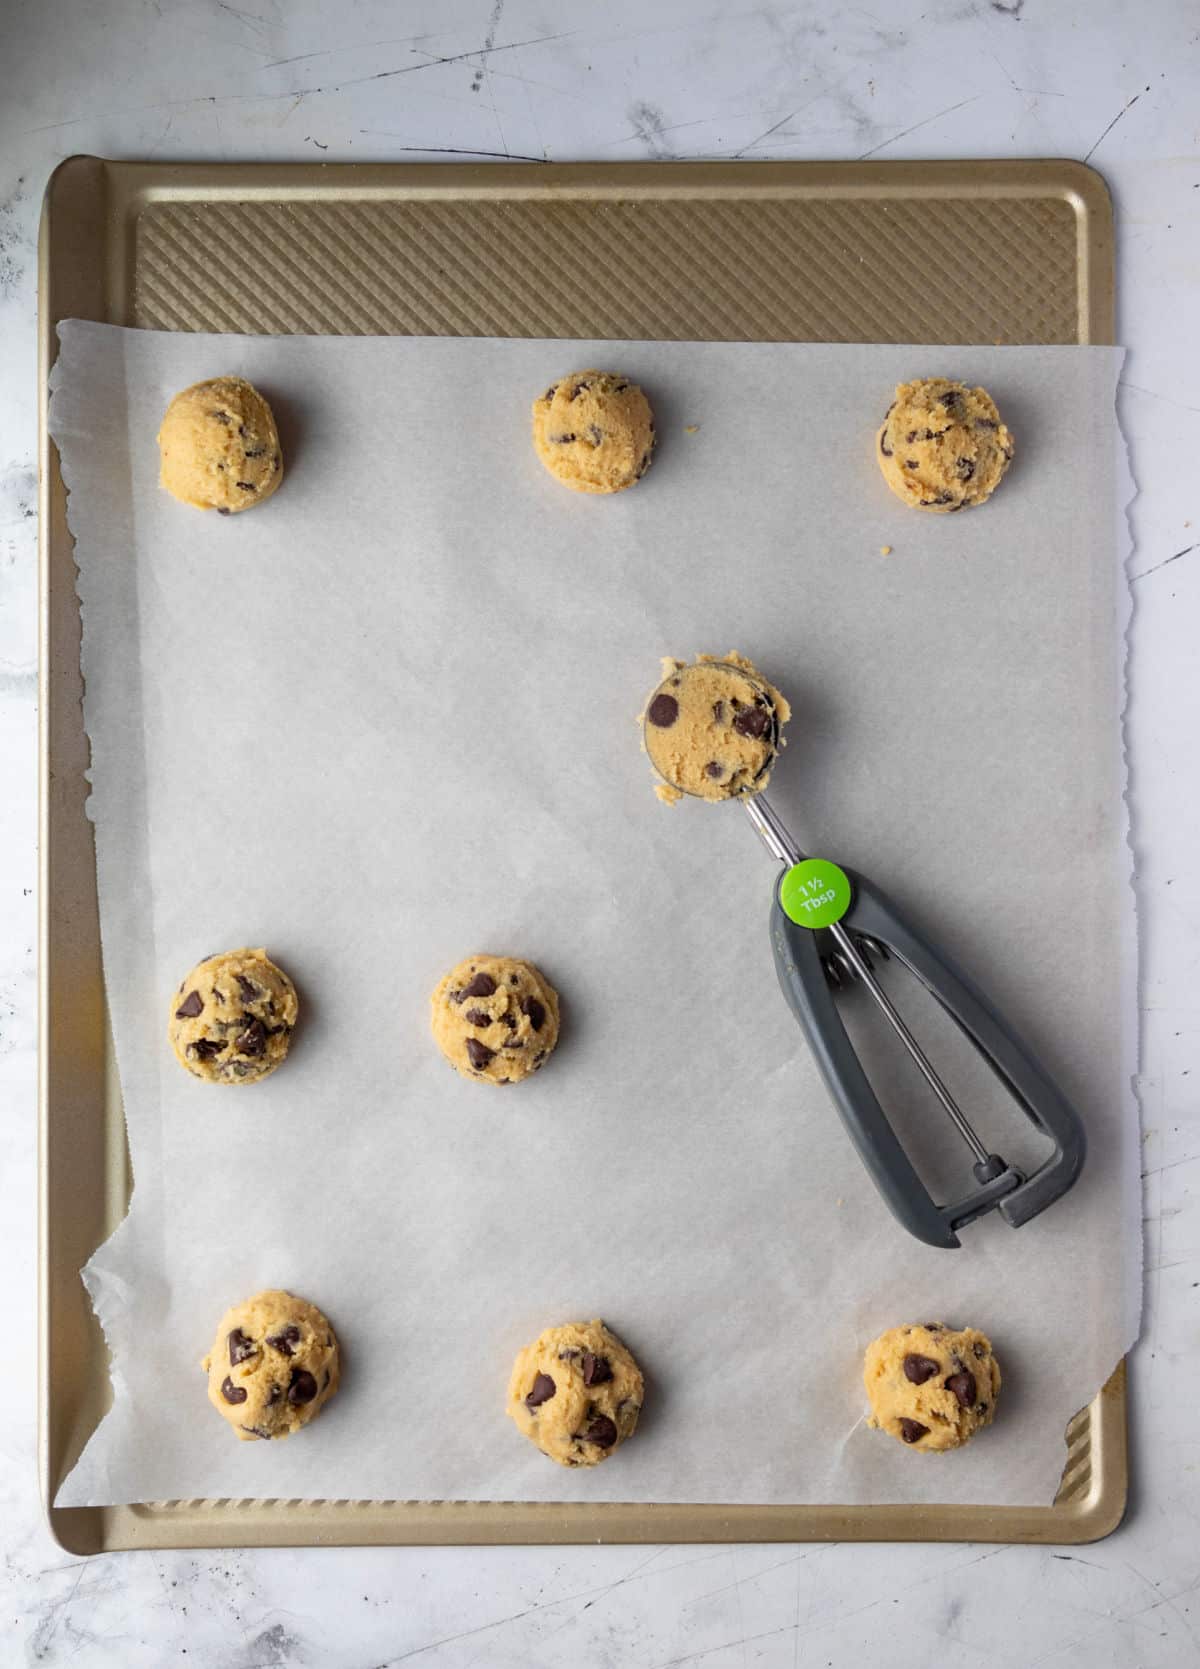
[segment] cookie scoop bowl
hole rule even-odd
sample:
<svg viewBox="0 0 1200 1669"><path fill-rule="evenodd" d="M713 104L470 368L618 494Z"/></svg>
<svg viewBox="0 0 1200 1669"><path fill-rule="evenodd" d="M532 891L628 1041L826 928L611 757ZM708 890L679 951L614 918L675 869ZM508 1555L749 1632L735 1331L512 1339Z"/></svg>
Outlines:
<svg viewBox="0 0 1200 1669"><path fill-rule="evenodd" d="M664 677L649 698L641 718L643 747L660 780L655 791L665 803L674 803L685 794L711 803L751 796L765 786L783 741L781 728L791 714L787 700L744 658L731 651L724 659L702 655L691 665L669 658L663 662Z"/></svg>

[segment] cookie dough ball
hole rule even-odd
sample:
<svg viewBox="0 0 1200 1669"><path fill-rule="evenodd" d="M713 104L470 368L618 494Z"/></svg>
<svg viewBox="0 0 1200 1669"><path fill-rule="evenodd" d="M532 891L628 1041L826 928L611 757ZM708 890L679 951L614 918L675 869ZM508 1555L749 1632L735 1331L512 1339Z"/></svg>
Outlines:
<svg viewBox="0 0 1200 1669"><path fill-rule="evenodd" d="M173 397L157 436L161 458L160 483L181 502L200 508L233 514L259 504L275 492L283 479L281 447L271 407L251 383L239 377L220 377L195 384Z"/></svg>
<svg viewBox="0 0 1200 1669"><path fill-rule="evenodd" d="M235 1084L256 1081L272 1073L285 1059L298 1012L297 994L288 976L269 959L265 950L244 948L210 956L199 963L180 985L171 1003L168 1035L177 1058L193 1075L207 1082Z"/></svg>
<svg viewBox="0 0 1200 1669"><path fill-rule="evenodd" d="M1014 440L987 391L937 376L900 384L879 432L877 452L881 470L891 490L907 503L937 513L947 513L987 501L1003 477L1013 456Z"/></svg>
<svg viewBox="0 0 1200 1669"><path fill-rule="evenodd" d="M715 802L758 791L766 785L778 749L785 744L780 731L792 713L786 698L745 658L732 651L722 659L702 654L692 666L672 658L663 659L664 678L648 700L642 719L644 747L661 780L655 792L665 803L676 803L685 793Z"/></svg>
<svg viewBox="0 0 1200 1669"><path fill-rule="evenodd" d="M431 1024L434 1037L445 1058L464 1076L496 1084L516 1083L540 1069L556 1045L559 1028L559 1002L557 993L535 966L520 959L479 954L463 961L442 979L431 997Z"/></svg>
<svg viewBox="0 0 1200 1669"><path fill-rule="evenodd" d="M944 1451L962 1446L978 1431L992 1422L1002 1378L988 1337L973 1328L955 1329L939 1323L895 1327L878 1337L866 1350L864 1380L872 1411L868 1425L886 1431L906 1445L925 1451Z"/></svg>
<svg viewBox="0 0 1200 1669"><path fill-rule="evenodd" d="M203 1360L210 1402L233 1427L240 1440L283 1438L310 1422L338 1390L340 1371L339 1346L332 1327L322 1310L284 1290L267 1290L228 1310L221 1320L211 1352Z"/></svg>
<svg viewBox="0 0 1200 1669"><path fill-rule="evenodd" d="M533 442L539 457L551 474L574 491L601 494L615 493L633 485L649 468L655 442L652 411L640 387L618 374L589 370L569 375L550 387L533 405Z"/></svg>
<svg viewBox="0 0 1200 1669"><path fill-rule="evenodd" d="M507 1412L524 1434L554 1461L563 1466L596 1466L634 1433L644 1398L643 1374L629 1351L600 1320L549 1328L517 1356L509 1386Z"/></svg>

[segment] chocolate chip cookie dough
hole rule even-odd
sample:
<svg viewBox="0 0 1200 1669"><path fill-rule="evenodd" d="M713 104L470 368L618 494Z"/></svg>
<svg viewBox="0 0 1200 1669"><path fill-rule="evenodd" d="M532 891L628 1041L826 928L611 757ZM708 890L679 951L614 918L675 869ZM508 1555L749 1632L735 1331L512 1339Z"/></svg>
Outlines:
<svg viewBox="0 0 1200 1669"><path fill-rule="evenodd" d="M496 1084L516 1083L540 1069L556 1045L559 1028L559 1002L557 993L535 966L520 959L479 954L462 961L441 980L431 997L431 1026L435 1040L448 1061L464 1076Z"/></svg>
<svg viewBox="0 0 1200 1669"><path fill-rule="evenodd" d="M993 1420L1002 1377L988 1337L973 1328L955 1329L939 1322L895 1327L874 1340L865 1353L864 1380L872 1411L868 1425L888 1432L904 1444L925 1451L941 1452L959 1447Z"/></svg>
<svg viewBox="0 0 1200 1669"><path fill-rule="evenodd" d="M600 1320L549 1328L519 1354L513 1368L508 1394L507 1412L524 1434L555 1462L568 1467L597 1465L634 1433L644 1398L644 1377L630 1352Z"/></svg>
<svg viewBox="0 0 1200 1669"><path fill-rule="evenodd" d="M269 959L265 950L244 948L207 957L191 971L172 999L168 1035L177 1058L193 1075L207 1082L235 1084L255 1081L272 1073L285 1059L298 1012L297 995L289 977Z"/></svg>
<svg viewBox="0 0 1200 1669"><path fill-rule="evenodd" d="M212 1349L200 1364L208 1375L208 1400L233 1427L240 1440L283 1438L310 1422L337 1391L341 1372L338 1340L326 1316L317 1307L285 1290L267 1290L230 1309L221 1319Z"/></svg>
<svg viewBox="0 0 1200 1669"><path fill-rule="evenodd" d="M533 403L533 442L538 455L550 473L571 490L599 494L616 493L636 483L650 466L655 440L652 411L643 392L636 384L618 374L589 370L570 374L554 384Z"/></svg>
<svg viewBox="0 0 1200 1669"><path fill-rule="evenodd" d="M157 436L161 460L160 480L163 487L185 504L226 514L240 512L263 502L277 490L283 475L280 443L271 407L251 383L239 377L220 377L192 385L175 396L168 407Z"/></svg>
<svg viewBox="0 0 1200 1669"><path fill-rule="evenodd" d="M693 665L671 658L663 659L663 680L649 698L642 719L644 748L662 780L654 790L666 804L677 802L685 792L714 802L758 791L766 785L778 749L785 744L780 731L792 713L786 698L745 658L732 651L723 658L701 655Z"/></svg>
<svg viewBox="0 0 1200 1669"><path fill-rule="evenodd" d="M899 385L877 436L877 456L884 477L892 491L907 503L936 513L948 513L985 502L999 484L1013 457L1014 441L986 390L936 376Z"/></svg>

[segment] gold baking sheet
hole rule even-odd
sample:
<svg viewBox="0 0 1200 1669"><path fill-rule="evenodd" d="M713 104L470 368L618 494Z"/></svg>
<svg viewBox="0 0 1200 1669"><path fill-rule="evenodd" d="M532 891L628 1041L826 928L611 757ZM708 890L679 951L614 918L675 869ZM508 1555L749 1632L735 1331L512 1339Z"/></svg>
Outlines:
<svg viewBox="0 0 1200 1669"><path fill-rule="evenodd" d="M1112 209L1102 179L1074 161L846 164L827 163L471 166L139 164L76 156L56 169L45 194L39 257L41 656L40 1119L40 1476L51 1529L63 1546L79 1553L134 1547L296 1544L916 1540L1078 1543L1103 1537L1119 1524L1128 1491L1124 1365L1068 1428L1062 1486L1054 1506L763 1506L201 1500L59 1510L49 1503L110 1401L106 1350L78 1272L124 1215L131 1186L122 1107L104 1002L92 830L84 811L88 750L82 719L75 567L57 455L46 434L47 382L60 318L75 317L146 328L202 331L976 343L1110 343L1113 339Z"/></svg>

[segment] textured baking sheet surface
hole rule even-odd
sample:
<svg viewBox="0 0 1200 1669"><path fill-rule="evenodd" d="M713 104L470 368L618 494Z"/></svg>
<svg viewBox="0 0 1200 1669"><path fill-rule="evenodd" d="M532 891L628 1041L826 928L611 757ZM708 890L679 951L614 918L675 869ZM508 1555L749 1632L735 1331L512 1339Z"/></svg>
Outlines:
<svg viewBox="0 0 1200 1669"><path fill-rule="evenodd" d="M1087 342L1112 340L1111 210L1100 178L1073 163L573 167L540 169L113 164L77 157L58 170L48 193L40 256L42 371L54 358L53 323L66 315L203 330L224 326L232 300L249 330L272 330L272 315L305 329L494 329L492 300L452 301L455 283L523 297L513 328L527 335L560 330L685 337L723 330L750 336ZM78 608L57 456L43 440L43 929L42 1472L48 1494L69 1467L108 1401L104 1348L78 1280L77 1267L123 1216L130 1184L100 969L90 829L82 813L86 746L79 719ZM287 1502L190 1502L51 1514L56 1533L82 1552L105 1546L262 1541L518 1540L851 1537L1082 1540L1107 1532L1120 1517L1125 1489L1123 1375L1072 1424L1058 1509L904 1508L588 1509L353 1502L299 1513ZM577 261L569 307L546 276L567 229L602 243L604 222L638 208L642 225L666 224L664 246L640 241L632 308L615 309L606 264ZM438 208L455 225L495 213L520 233L497 268L486 240L469 238L458 265L427 259ZM210 256L185 228L218 206L235 235L244 272L264 271L264 284L208 273ZM945 255L957 273L954 298L926 279L925 210L957 217L960 236ZM989 299L979 295L973 245L985 246L1009 278ZM837 251L820 249L823 225L845 251L833 301L807 278L813 266L833 270ZM714 304L705 274L720 264L751 278ZM790 259L775 263L761 229L784 222ZM337 208L333 247L305 237L309 216L326 225ZM177 240L174 255L146 252L161 231ZM863 233L885 219L895 241L881 254L887 236ZM170 293L171 316L156 312L155 290ZM770 285L758 283L756 260L776 269ZM707 223L703 240L688 232L694 215ZM664 308L658 291L670 280L674 301ZM259 254L258 221L273 221ZM444 322L427 322L432 297Z"/></svg>
<svg viewBox="0 0 1200 1669"><path fill-rule="evenodd" d="M1068 342L1079 339L1079 300L1073 283L1080 230L1074 206L1064 198L828 201L786 196L767 200L705 199L545 203L539 200L241 204L149 203L137 222L135 323L152 328L276 332L904 342L915 338L906 323L936 318L945 342Z"/></svg>

